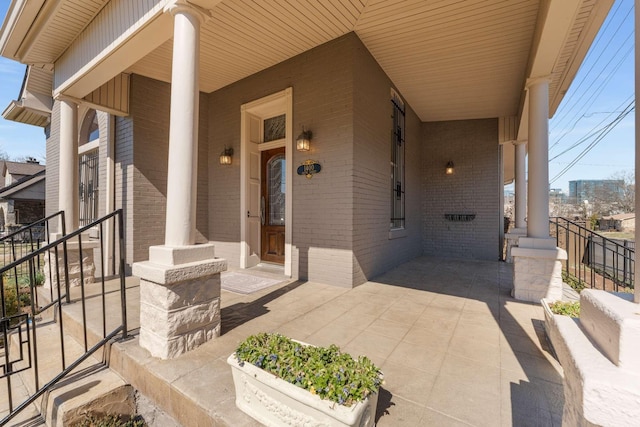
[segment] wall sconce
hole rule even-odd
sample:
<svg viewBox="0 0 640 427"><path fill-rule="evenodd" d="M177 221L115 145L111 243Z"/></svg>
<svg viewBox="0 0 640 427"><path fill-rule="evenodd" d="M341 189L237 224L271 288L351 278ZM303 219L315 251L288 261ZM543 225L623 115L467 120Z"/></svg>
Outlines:
<svg viewBox="0 0 640 427"><path fill-rule="evenodd" d="M304 126L302 132L297 138L296 143L296 147L298 151L309 151L310 149L310 140L312 136L312 132L310 131L305 131Z"/></svg>
<svg viewBox="0 0 640 427"><path fill-rule="evenodd" d="M445 171L446 175L452 175L454 172L454 165L452 161L449 161L446 165Z"/></svg>
<svg viewBox="0 0 640 427"><path fill-rule="evenodd" d="M233 148L230 147L228 148L225 146L224 150L220 153L219 161L221 165L231 165L232 163Z"/></svg>

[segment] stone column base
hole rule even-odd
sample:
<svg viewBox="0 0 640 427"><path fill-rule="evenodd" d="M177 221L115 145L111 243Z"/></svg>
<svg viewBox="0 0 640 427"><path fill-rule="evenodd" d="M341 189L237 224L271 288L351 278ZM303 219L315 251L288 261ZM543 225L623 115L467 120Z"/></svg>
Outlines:
<svg viewBox="0 0 640 427"><path fill-rule="evenodd" d="M220 335L220 272L225 271L227 267L227 260L214 258L214 245L207 244L187 247L173 248L158 246L150 247L150 260L133 264L133 274L140 277L140 326L139 344L155 357L166 359L174 358Z"/></svg>
<svg viewBox="0 0 640 427"><path fill-rule="evenodd" d="M79 246L76 239L67 242L67 254L69 281L70 287L76 287L81 285L81 265L85 285L94 283L96 269L94 259L94 249L99 248L99 241L82 239L82 254L80 254ZM60 284L63 289L65 285L65 273L64 252L63 245L59 245L57 251L57 264L56 261L56 250L50 249L48 254L43 255L45 259L44 270L45 281L43 287L49 290L52 286L56 287L58 279L58 271L60 275Z"/></svg>
<svg viewBox="0 0 640 427"><path fill-rule="evenodd" d="M522 237L526 237L526 229L522 229L514 228L509 233L505 234L505 239L507 244L506 251L506 263L513 263L513 258L511 252L512 248L518 247L519 243L519 239Z"/></svg>
<svg viewBox="0 0 640 427"><path fill-rule="evenodd" d="M514 298L519 300L538 303L544 298L550 301L562 300L562 261L567 259L567 254L563 249L555 247L555 239L544 239L521 237L519 241L519 246L512 249L511 254L514 260L514 289L513 294Z"/></svg>

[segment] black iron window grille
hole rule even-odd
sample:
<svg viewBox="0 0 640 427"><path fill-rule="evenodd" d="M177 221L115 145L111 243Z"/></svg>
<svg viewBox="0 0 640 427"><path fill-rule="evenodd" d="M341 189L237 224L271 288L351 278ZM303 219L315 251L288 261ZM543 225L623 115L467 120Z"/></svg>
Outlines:
<svg viewBox="0 0 640 427"><path fill-rule="evenodd" d="M391 99L392 108L391 157L391 184L390 229L397 229L404 228L405 222L405 150L404 142L405 128L405 108L404 103L397 93L392 90Z"/></svg>

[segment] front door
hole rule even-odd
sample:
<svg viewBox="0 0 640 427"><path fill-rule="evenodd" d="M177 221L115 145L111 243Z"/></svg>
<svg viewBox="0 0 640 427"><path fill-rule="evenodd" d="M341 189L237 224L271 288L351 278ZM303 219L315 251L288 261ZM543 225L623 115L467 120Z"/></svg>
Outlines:
<svg viewBox="0 0 640 427"><path fill-rule="evenodd" d="M286 178L286 172L285 147L262 151L261 156L261 244L262 249L261 257L262 261L284 264L285 232L285 206L286 194L285 190Z"/></svg>

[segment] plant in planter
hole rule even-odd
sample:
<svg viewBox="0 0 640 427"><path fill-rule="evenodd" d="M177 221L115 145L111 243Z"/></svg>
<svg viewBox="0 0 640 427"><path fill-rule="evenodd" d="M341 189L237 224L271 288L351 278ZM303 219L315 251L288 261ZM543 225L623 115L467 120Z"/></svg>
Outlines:
<svg viewBox="0 0 640 427"><path fill-rule="evenodd" d="M316 347L293 340L278 334L261 333L247 338L228 359L232 369L236 391L236 403L239 408L266 425L274 426L283 424L329 426L357 426L366 427L374 425L378 391L383 379L381 371L366 357L353 358L334 345L327 348Z"/></svg>
<svg viewBox="0 0 640 427"><path fill-rule="evenodd" d="M575 318L580 318L580 301L556 301L548 305L550 309L553 314L564 315Z"/></svg>
<svg viewBox="0 0 640 427"><path fill-rule="evenodd" d="M580 314L580 301L560 301L550 302L543 298L541 302L544 312L545 321L544 323L545 331L554 353L562 341L558 327L558 316L568 316L574 318L578 318Z"/></svg>

